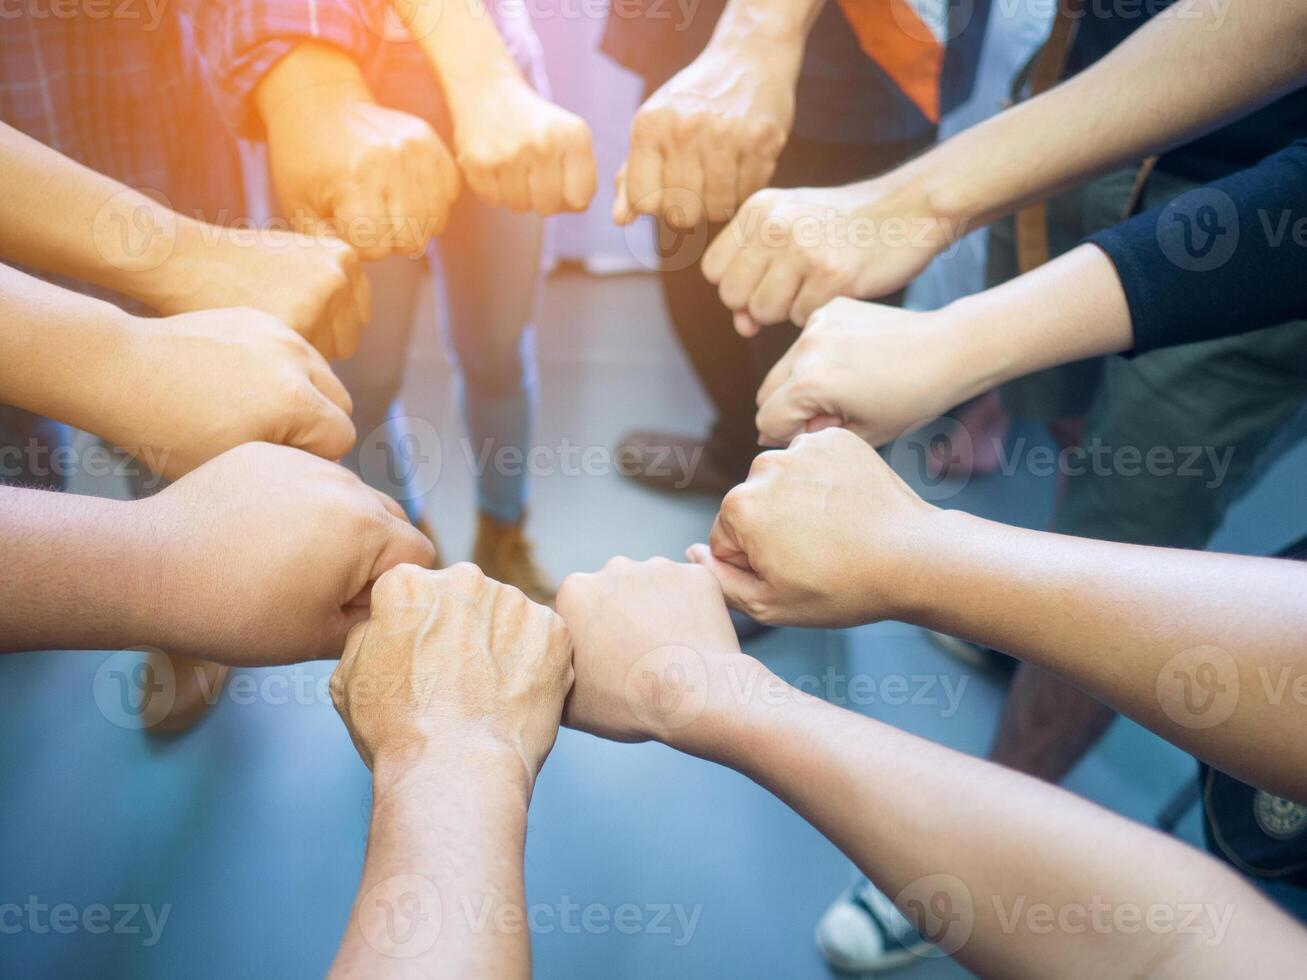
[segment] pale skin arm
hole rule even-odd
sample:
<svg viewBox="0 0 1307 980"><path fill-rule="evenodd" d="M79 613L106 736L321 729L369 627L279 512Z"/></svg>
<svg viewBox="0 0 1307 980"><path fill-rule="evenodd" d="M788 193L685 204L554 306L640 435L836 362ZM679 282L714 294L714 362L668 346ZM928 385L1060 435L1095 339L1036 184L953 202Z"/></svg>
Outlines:
<svg viewBox="0 0 1307 980"><path fill-rule="evenodd" d="M571 575L559 592L559 608L573 636L576 680L563 718L568 725L621 742L657 739L674 748L735 768L772 791L831 839L939 945L981 975L1007 977L1224 976L1255 958L1287 968L1307 950L1307 935L1229 869L1177 842L1098 808L1056 787L945 748L836 707L794 689L739 648L716 582L701 569L657 559L639 564L618 558L594 575ZM1201 922L1175 929L1192 906L1203 906ZM1136 927L1114 916L1136 909ZM1172 927L1149 928L1168 912Z"/></svg>
<svg viewBox="0 0 1307 980"><path fill-rule="evenodd" d="M730 603L767 622L809 625L849 625L892 618L981 642L1047 669L1222 770L1291 799L1307 799L1307 752L1302 735L1307 723L1303 637L1307 635L1307 564L1101 542L995 524L957 511L942 511L921 500L869 446L844 429L801 436L788 450L760 455L747 481L726 496L707 545L694 545L689 556L713 571Z"/></svg>
<svg viewBox="0 0 1307 980"><path fill-rule="evenodd" d="M1307 81L1307 69L1300 55L1307 42L1307 12L1300 6L1258 0L1235 0L1216 9L1206 0L1182 0L1146 24L1095 65L1037 97L1013 107L947 141L891 173L841 188L768 191L749 201L705 253L703 268L745 333L789 317L799 324L835 296L878 297L907 285L934 256L965 233L1116 167L1185 143L1283 95ZM756 231L769 219L804 231L805 243L762 244ZM829 232L813 237L814 223Z"/></svg>
<svg viewBox="0 0 1307 980"><path fill-rule="evenodd" d="M419 759L379 760L374 767L372 817L363 877L344 940L330 974L334 978L530 977L530 935L521 912L525 907L523 861L530 782L518 759L496 743L468 741L426 745ZM485 932L475 932L483 901L491 904ZM516 923L501 931L505 909Z"/></svg>

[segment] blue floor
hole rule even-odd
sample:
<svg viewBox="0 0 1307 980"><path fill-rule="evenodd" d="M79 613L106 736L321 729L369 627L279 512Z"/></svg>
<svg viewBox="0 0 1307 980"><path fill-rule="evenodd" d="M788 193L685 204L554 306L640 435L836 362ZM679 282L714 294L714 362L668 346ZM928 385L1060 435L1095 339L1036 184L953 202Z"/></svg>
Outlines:
<svg viewBox="0 0 1307 980"><path fill-rule="evenodd" d="M368 808L368 777L321 688L331 664L238 672L208 717L187 736L160 742L114 725L94 695L103 654L51 653L0 659L0 904L72 905L54 928L44 910L0 919L0 977L314 978L328 966L348 913L362 859ZM564 978L827 977L811 938L816 918L850 878L850 866L833 847L765 792L737 775L655 746L615 745L565 731L541 777L532 811L526 861L538 976ZM664 324L655 286L647 277L598 281L564 277L551 281L541 326L542 378L539 443L607 447L629 425L657 423L693 431L709 414ZM899 623L837 633L780 630L752 650L791 679L868 677L851 707L974 753L987 747L1002 690L993 679L973 675ZM676 556L710 526L712 506L651 495L607 472L575 477L557 473L534 481L533 525L544 562L555 576L597 567L613 554ZM1068 780L1073 790L1147 820L1193 770L1189 759L1132 724L1120 723ZM459 430L446 367L433 336L419 336L406 387L409 413L430 419L443 441L445 465L428 500L450 557L467 556L471 535L471 475L456 462ZM1300 488L1307 475L1307 453L1292 453L1231 518L1218 543L1231 550L1270 551L1305 530ZM972 482L951 503L1015 523L1041 527L1050 515L1049 482L1016 476ZM912 969L921 978L962 974L950 961L928 961ZM904 678L915 696L904 699L886 678ZM124 922L121 904L139 908Z"/></svg>

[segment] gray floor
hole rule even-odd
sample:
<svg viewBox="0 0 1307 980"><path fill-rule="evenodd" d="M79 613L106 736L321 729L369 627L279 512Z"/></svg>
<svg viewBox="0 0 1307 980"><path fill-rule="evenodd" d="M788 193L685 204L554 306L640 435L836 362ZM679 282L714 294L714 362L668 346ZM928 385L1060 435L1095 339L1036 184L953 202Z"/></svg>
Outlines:
<svg viewBox="0 0 1307 980"><path fill-rule="evenodd" d="M168 915L156 942L141 913L117 932L24 919L18 934L0 918L0 977L293 978L322 975L338 940L360 870L368 807L368 779L329 703L312 688L331 665L242 672L206 720L186 737L160 743L111 724L93 696L93 681L104 654L48 654L7 657L0 664L0 903L72 904L79 915L93 905L138 904ZM654 746L619 746L569 732L562 735L537 788L526 851L529 900L537 909L536 964L539 977L827 977L811 939L814 920L851 875L848 863L827 842L759 788L731 773ZM624 428L649 422L694 430L707 420L707 408L673 345L651 279L553 279L541 325L542 395L538 440L544 446L609 447ZM985 750L1001 693L994 681L967 673L901 624L885 624L844 633L778 631L752 650L788 677L867 676L877 697L850 706L972 752ZM554 575L599 567L612 554L676 556L710 526L710 505L655 497L603 471L579 476L556 472L534 480L534 527L543 560ZM1193 770L1190 760L1136 727L1122 722L1069 780L1075 790L1145 820ZM451 558L470 550L471 484L443 357L432 336L422 335L412 360L406 389L410 413L429 419L440 434L443 463L429 499ZM1301 452L1288 459L1232 519L1219 544L1233 550L1271 550L1303 530L1300 492L1307 458ZM1050 514L1051 486L1032 477L972 482L952 503L1013 522L1040 526ZM934 678L934 693L906 704L884 680ZM627 903L638 907L633 931L620 932L605 918ZM930 961L912 969L918 978L959 975L951 962Z"/></svg>

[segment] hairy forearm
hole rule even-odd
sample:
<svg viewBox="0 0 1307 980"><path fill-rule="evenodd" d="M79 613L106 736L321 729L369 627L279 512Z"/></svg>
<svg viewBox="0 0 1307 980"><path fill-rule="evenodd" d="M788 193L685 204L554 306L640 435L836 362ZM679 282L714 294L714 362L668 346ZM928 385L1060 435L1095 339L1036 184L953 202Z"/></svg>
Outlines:
<svg viewBox="0 0 1307 980"><path fill-rule="evenodd" d="M473 736L423 747L414 758L377 761L374 767L372 820L362 882L343 943L331 972L332 977L529 977L530 951L522 867L530 781L516 752Z"/></svg>
<svg viewBox="0 0 1307 980"><path fill-rule="evenodd" d="M803 695L760 668L753 684L730 683L735 696L710 705L712 742L697 744L698 754L733 767L768 788L821 830L913 918L925 909L921 926L972 969L993 976L1220 976L1252 957L1288 966L1307 948L1299 929L1236 876L1177 842L1134 824L1045 783L947 749ZM1129 921L1170 922L1171 928L1130 927Z"/></svg>
<svg viewBox="0 0 1307 980"><path fill-rule="evenodd" d="M920 212L976 227L1112 169L1182 144L1271 101L1307 81L1307 65L1300 56L1307 42L1307 7L1268 0L1233 0L1217 7L1204 0L1182 0L1138 30L1108 56L1075 77L964 132L883 179L863 185L882 196L887 183L916 198Z"/></svg>
<svg viewBox="0 0 1307 980"><path fill-rule="evenodd" d="M119 649L152 642L150 595L157 594L158 583L149 582L150 531L141 520L142 504L5 486L0 486L0 537L5 549L5 574L0 576L0 652L64 649Z"/></svg>
<svg viewBox="0 0 1307 980"><path fill-rule="evenodd" d="M1307 565L1282 560L1211 554L1101 542L998 525L953 510L931 515L936 543L912 575L903 578L904 605L900 618L984 643L1054 672L1166 738L1226 772L1292 799L1307 800L1307 750L1302 749L1307 722L1303 652L1307 626Z"/></svg>

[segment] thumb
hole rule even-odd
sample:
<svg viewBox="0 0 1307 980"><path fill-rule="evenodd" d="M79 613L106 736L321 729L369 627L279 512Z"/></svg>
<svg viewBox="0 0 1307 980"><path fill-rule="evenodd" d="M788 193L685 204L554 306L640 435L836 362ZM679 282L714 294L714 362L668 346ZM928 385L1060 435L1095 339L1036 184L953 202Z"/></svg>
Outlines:
<svg viewBox="0 0 1307 980"><path fill-rule="evenodd" d="M708 545L700 543L690 546L685 553L690 562L705 567L716 579L728 605L763 621L761 600L764 585L755 572L741 568L714 556Z"/></svg>
<svg viewBox="0 0 1307 980"><path fill-rule="evenodd" d="M309 396L305 399L307 407L294 424L287 440L287 444L331 461L337 461L350 451L356 441L356 431L348 415L315 387L311 387Z"/></svg>
<svg viewBox="0 0 1307 980"><path fill-rule="evenodd" d="M616 225L624 227L630 224L635 217L627 195L626 176L626 166L624 163L616 175L615 182L616 192L612 214L612 219Z"/></svg>

